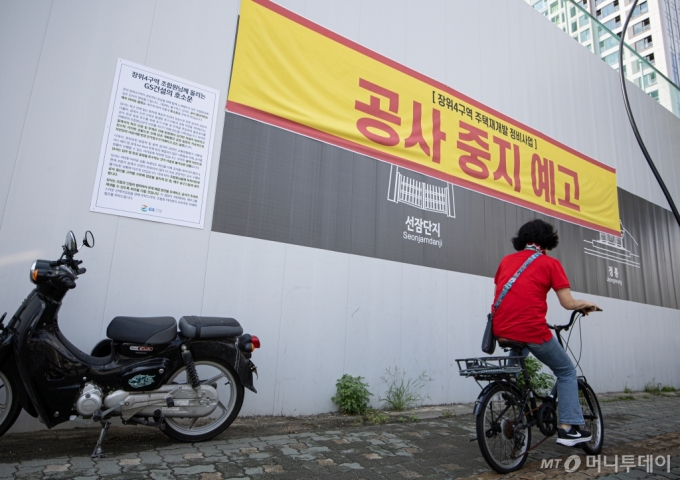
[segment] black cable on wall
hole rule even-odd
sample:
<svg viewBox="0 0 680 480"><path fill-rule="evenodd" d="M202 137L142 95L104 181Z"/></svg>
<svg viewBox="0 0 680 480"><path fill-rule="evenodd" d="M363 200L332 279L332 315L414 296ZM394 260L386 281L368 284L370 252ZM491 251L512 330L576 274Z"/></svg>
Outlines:
<svg viewBox="0 0 680 480"><path fill-rule="evenodd" d="M626 18L621 35L618 55L620 79L626 111L637 141L647 162L662 190L668 202L672 212L679 226L680 226L680 214L661 176L655 166L649 153L648 152L640 134L633 116L628 97L623 65L623 55L625 34L630 20L639 0L634 0L633 4Z"/></svg>

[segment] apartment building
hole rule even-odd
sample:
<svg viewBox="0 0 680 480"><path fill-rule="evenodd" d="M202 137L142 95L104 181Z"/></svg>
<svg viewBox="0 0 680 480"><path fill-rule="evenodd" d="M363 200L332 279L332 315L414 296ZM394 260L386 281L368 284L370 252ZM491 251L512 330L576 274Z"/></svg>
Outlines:
<svg viewBox="0 0 680 480"><path fill-rule="evenodd" d="M642 0L636 5L625 36L626 42L632 49L624 53L624 71L626 77L667 108L677 115L680 111L677 89L680 84L679 64L680 60L680 0ZM618 45L626 17L633 6L634 0L525 0L556 25L615 69L619 69L618 52Z"/></svg>

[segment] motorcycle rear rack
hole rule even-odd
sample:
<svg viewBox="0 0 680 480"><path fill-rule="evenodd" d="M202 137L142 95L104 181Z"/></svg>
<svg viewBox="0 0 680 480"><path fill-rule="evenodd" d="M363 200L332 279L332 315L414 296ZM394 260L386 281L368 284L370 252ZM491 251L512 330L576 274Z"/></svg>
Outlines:
<svg viewBox="0 0 680 480"><path fill-rule="evenodd" d="M459 369L460 375L466 377L473 377L477 380L493 380L515 378L522 370L520 363L521 356L504 356L500 357L480 357L461 359L456 359Z"/></svg>

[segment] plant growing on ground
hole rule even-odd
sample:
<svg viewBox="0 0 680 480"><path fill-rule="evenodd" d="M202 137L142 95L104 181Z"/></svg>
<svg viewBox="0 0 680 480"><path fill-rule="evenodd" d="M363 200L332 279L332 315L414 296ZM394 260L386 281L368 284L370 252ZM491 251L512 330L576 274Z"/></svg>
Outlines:
<svg viewBox="0 0 680 480"><path fill-rule="evenodd" d="M449 418L453 416L453 414L452 410L447 409L442 412L442 416L445 418Z"/></svg>
<svg viewBox="0 0 680 480"><path fill-rule="evenodd" d="M624 393L627 394L633 393L632 392L632 390L628 387L626 386L624 389Z"/></svg>
<svg viewBox="0 0 680 480"><path fill-rule="evenodd" d="M555 382L555 377L550 374L540 372L543 365L539 360L532 356L530 356L525 359L525 363L529 378L530 384L539 395L544 396L549 394ZM520 389L524 389L524 375L520 375L517 384Z"/></svg>
<svg viewBox="0 0 680 480"><path fill-rule="evenodd" d="M337 404L342 412L352 415L359 415L364 413L369 403L369 397L373 395L368 391L368 384L363 382L363 376L353 377L349 374L345 374L336 382L336 395L332 397L332 401Z"/></svg>
<svg viewBox="0 0 680 480"><path fill-rule="evenodd" d="M384 413L379 410L368 408L365 412L365 419L368 423L376 425L382 424L387 422L388 416Z"/></svg>
<svg viewBox="0 0 680 480"><path fill-rule="evenodd" d="M406 377L406 372L395 366L394 369L388 368L385 375L381 379L386 383L388 387L384 398L378 398L385 408L389 410L403 411L423 402L427 396L423 396L420 392L427 382L432 381L432 378L424 371L415 379Z"/></svg>
<svg viewBox="0 0 680 480"><path fill-rule="evenodd" d="M655 383L653 377L653 380L645 385L644 390L645 392L650 393L655 395L659 395L663 392L675 392L676 390L673 386L665 386L660 383Z"/></svg>

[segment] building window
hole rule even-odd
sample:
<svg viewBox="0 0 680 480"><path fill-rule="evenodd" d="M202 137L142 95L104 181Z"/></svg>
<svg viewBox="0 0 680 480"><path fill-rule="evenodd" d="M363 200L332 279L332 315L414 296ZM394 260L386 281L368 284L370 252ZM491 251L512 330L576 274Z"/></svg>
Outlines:
<svg viewBox="0 0 680 480"><path fill-rule="evenodd" d="M643 76L643 83L645 88L646 88L657 83L657 77L656 72L652 72L648 74Z"/></svg>
<svg viewBox="0 0 680 480"><path fill-rule="evenodd" d="M635 74L639 72L640 71L640 67L642 62L638 60L636 60L632 62L631 65L632 74Z"/></svg>
<svg viewBox="0 0 680 480"><path fill-rule="evenodd" d="M659 94L658 90L654 90L656 91L648 92L648 93L650 97L651 97L658 102L659 100Z"/></svg>
<svg viewBox="0 0 680 480"><path fill-rule="evenodd" d="M633 35L637 35L645 31L650 29L650 19L646 19L634 25L633 25L632 29Z"/></svg>
<svg viewBox="0 0 680 480"><path fill-rule="evenodd" d="M584 43L589 40L590 40L591 36L591 32L589 28L580 33L580 40L583 44Z"/></svg>
<svg viewBox="0 0 680 480"><path fill-rule="evenodd" d="M572 18L576 16L576 11L575 7L571 7L570 12L570 17L572 17Z"/></svg>
<svg viewBox="0 0 680 480"><path fill-rule="evenodd" d="M653 46L652 37L651 35L650 35L634 43L634 47L637 52L639 52L647 49Z"/></svg>
<svg viewBox="0 0 680 480"><path fill-rule="evenodd" d="M613 13L619 10L619 2L618 0L614 0L614 2L612 3L607 5L601 9L596 11L596 17L599 19L608 16Z"/></svg>
<svg viewBox="0 0 680 480"><path fill-rule="evenodd" d="M621 26L621 17L617 15L617 16L602 24L610 30L613 30Z"/></svg>
<svg viewBox="0 0 680 480"><path fill-rule="evenodd" d="M604 40L599 42L599 46L601 51L605 51L610 49L619 45L619 38L616 36L610 36Z"/></svg>
<svg viewBox="0 0 680 480"><path fill-rule="evenodd" d="M654 53L650 53L652 54L647 55L644 57L649 63L653 65L655 64L655 60Z"/></svg>
<svg viewBox="0 0 680 480"><path fill-rule="evenodd" d="M553 14L557 12L558 8L558 2L554 2L554 3L550 5L550 14Z"/></svg>
<svg viewBox="0 0 680 480"><path fill-rule="evenodd" d="M634 18L648 11L648 5L646 1L637 5L637 6L634 10L631 18Z"/></svg>
<svg viewBox="0 0 680 480"><path fill-rule="evenodd" d="M582 27L588 24L589 22L589 18L585 15L581 15L583 16L579 17L579 27Z"/></svg>
<svg viewBox="0 0 680 480"><path fill-rule="evenodd" d="M611 66L618 63L618 52L614 52L610 54L603 57L602 56L602 60L606 63Z"/></svg>
<svg viewBox="0 0 680 480"><path fill-rule="evenodd" d="M577 23L578 22L572 22L571 27L571 31L572 33L576 32L578 28Z"/></svg>

